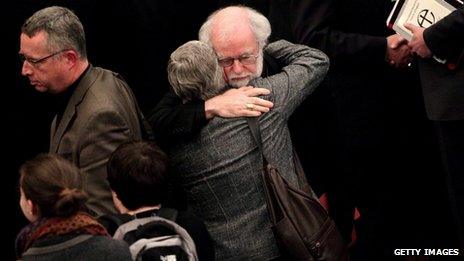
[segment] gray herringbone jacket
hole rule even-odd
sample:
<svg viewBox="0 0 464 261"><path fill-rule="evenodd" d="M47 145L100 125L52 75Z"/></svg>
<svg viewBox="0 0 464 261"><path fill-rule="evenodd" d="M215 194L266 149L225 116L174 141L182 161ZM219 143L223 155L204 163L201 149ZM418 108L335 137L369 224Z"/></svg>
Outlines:
<svg viewBox="0 0 464 261"><path fill-rule="evenodd" d="M265 260L277 257L279 253L271 230L265 203L260 175L262 170L262 158L245 119L243 118L228 119L216 117L190 142L174 146L170 151L173 166L180 176L182 185L186 189L189 202L193 209L204 221L215 243L216 260ZM292 158L292 145L287 123L289 116L318 85L326 74L329 64L327 56L319 50L300 45L295 45L282 40L268 45L265 51L270 55L278 59L280 63L286 65L279 74L264 78L256 78L250 83L255 86L271 89L271 94L265 98L274 102L274 109L258 118L262 132L265 155L279 170L290 183L297 184Z"/></svg>

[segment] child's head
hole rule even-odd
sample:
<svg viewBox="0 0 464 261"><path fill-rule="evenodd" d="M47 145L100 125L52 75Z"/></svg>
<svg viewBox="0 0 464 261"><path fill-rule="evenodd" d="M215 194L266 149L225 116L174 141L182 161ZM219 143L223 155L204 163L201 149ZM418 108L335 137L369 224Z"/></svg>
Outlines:
<svg viewBox="0 0 464 261"><path fill-rule="evenodd" d="M135 142L129 142L121 145L114 151L109 160L107 167L108 179L110 186L118 200L123 204L123 207L129 210L135 210L141 207L158 205L166 199L167 187L168 157L160 148L153 143L139 141ZM116 207L122 212L120 208L115 200Z"/></svg>

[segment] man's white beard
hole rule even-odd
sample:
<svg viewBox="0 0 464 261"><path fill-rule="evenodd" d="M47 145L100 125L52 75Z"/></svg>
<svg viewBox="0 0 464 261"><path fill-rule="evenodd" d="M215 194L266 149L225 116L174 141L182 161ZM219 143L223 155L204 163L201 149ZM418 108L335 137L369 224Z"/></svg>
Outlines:
<svg viewBox="0 0 464 261"><path fill-rule="evenodd" d="M248 78L241 80L232 80L234 79L229 80L229 85L233 87L238 88L244 86L246 86L249 82L251 79L251 78L249 75ZM232 77L236 77L234 74Z"/></svg>
<svg viewBox="0 0 464 261"><path fill-rule="evenodd" d="M263 68L263 59L262 50L261 50L258 57L256 67L256 73L245 73L242 75L230 74L228 84L233 87L237 88L241 87L246 86L250 83L248 82L253 79L261 76ZM234 80L234 78L237 78L244 77L246 76L247 78L240 80Z"/></svg>

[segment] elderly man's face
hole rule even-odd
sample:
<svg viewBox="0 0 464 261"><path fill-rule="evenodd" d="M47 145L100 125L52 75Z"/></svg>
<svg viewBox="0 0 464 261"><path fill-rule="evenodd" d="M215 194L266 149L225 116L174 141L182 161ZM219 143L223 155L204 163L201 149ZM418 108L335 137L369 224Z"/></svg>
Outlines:
<svg viewBox="0 0 464 261"><path fill-rule="evenodd" d="M233 59L233 63L228 66L223 65L224 78L232 87L241 87L247 85L250 80L260 76L262 71L262 53L256 40L251 30L247 29L248 30L241 30L227 39L222 39L214 34L212 35L211 39L213 47L220 61L222 60Z"/></svg>

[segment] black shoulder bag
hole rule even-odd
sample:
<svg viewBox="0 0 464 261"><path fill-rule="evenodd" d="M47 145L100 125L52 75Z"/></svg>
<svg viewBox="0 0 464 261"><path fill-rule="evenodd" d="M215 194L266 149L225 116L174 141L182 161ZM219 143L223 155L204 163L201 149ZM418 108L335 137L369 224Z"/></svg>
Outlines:
<svg viewBox="0 0 464 261"><path fill-rule="evenodd" d="M291 185L281 176L276 168L270 164L264 155L260 129L257 118L247 118L248 124L251 129L254 138L257 143L263 157L263 167L264 169L262 177L266 199L267 207L273 233L282 255L285 259L298 260L324 260L328 261L343 260L348 260L347 249L333 221L328 215L326 211L312 195L304 173L300 163L294 151L295 172L297 173L299 184L305 191L299 189Z"/></svg>

